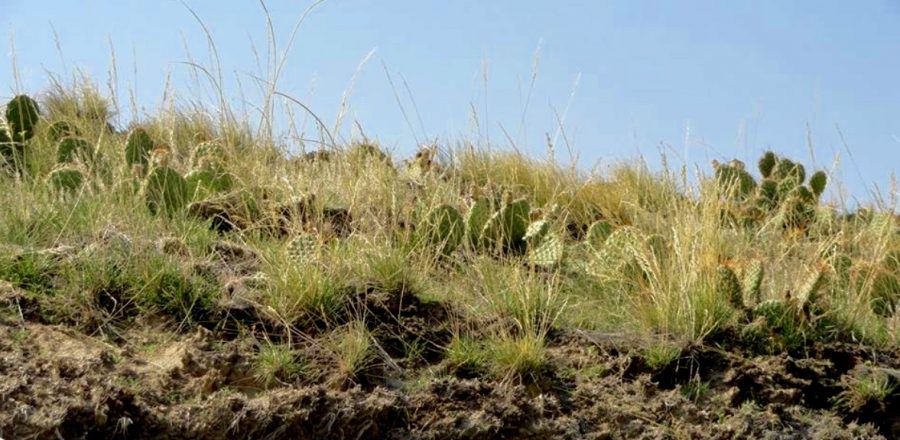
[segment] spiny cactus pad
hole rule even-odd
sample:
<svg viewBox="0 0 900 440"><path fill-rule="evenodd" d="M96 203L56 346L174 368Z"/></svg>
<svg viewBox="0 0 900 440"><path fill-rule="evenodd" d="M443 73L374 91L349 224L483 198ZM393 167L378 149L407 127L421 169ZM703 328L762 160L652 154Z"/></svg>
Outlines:
<svg viewBox="0 0 900 440"><path fill-rule="evenodd" d="M79 135L77 128L65 121L56 121L48 127L48 136L52 141L57 142L66 137Z"/></svg>
<svg viewBox="0 0 900 440"><path fill-rule="evenodd" d="M768 150L761 158L758 163L758 167L762 176L765 178L769 178L772 174L778 159L774 152Z"/></svg>
<svg viewBox="0 0 900 440"><path fill-rule="evenodd" d="M538 244L546 237L550 230L550 222L543 220L536 220L530 223L524 236L525 242Z"/></svg>
<svg viewBox="0 0 900 440"><path fill-rule="evenodd" d="M132 168L136 165L140 165L146 168L149 162L149 159L155 143L145 129L139 127L131 130L126 141L125 152L126 163Z"/></svg>
<svg viewBox="0 0 900 440"><path fill-rule="evenodd" d="M82 185L84 181L84 175L80 170L68 166L64 166L52 170L48 175L48 180L55 189L64 192L73 192L79 189Z"/></svg>
<svg viewBox="0 0 900 440"><path fill-rule="evenodd" d="M203 142L194 147L193 153L191 159L192 166L197 167L202 167L205 162L212 162L219 163L225 159L225 149L221 143L214 141L206 141L208 142Z"/></svg>
<svg viewBox="0 0 900 440"><path fill-rule="evenodd" d="M319 243L316 238L316 237L310 234L302 234L295 237L288 243L287 250L288 257L294 262L298 264L307 264L315 260L317 257L319 249Z"/></svg>
<svg viewBox="0 0 900 440"><path fill-rule="evenodd" d="M816 269L806 280L800 287L797 292L797 299L799 308L804 308L808 305L814 305L817 301L819 293L826 283L827 279L825 271L821 269Z"/></svg>
<svg viewBox="0 0 900 440"><path fill-rule="evenodd" d="M498 211L493 214L484 226L481 236L484 245L494 249L509 250L521 250L524 244L523 240L529 223L529 214L530 210L528 202L524 199L518 199L502 206Z"/></svg>
<svg viewBox="0 0 900 440"><path fill-rule="evenodd" d="M480 245L481 234L485 225L491 216L490 204L487 200L479 199L474 202L470 208L465 220L466 232L469 242L474 248Z"/></svg>
<svg viewBox="0 0 900 440"><path fill-rule="evenodd" d="M816 172L810 177L809 186L813 193L816 197L820 197L824 191L827 184L827 176L825 172L820 170Z"/></svg>
<svg viewBox="0 0 900 440"><path fill-rule="evenodd" d="M31 98L26 95L17 95L8 103L5 111L6 120L11 132L11 138L18 142L24 142L32 138L34 134L34 126L37 124L40 117L40 112L38 104Z"/></svg>
<svg viewBox="0 0 900 440"><path fill-rule="evenodd" d="M551 268L558 266L562 261L564 257L565 249L563 241L556 235L551 233L545 236L533 246L529 243L528 258L529 263L535 266Z"/></svg>
<svg viewBox="0 0 900 440"><path fill-rule="evenodd" d="M172 215L183 207L188 199L188 187L187 183L183 177L171 168L165 167L160 167L154 169L147 178L144 189L145 200L150 211L154 213L164 212L169 215Z"/></svg>
<svg viewBox="0 0 900 440"><path fill-rule="evenodd" d="M715 174L718 186L722 192L733 196L738 199L744 199L750 196L757 186L756 182L750 173L745 170L729 165L722 165L716 168Z"/></svg>
<svg viewBox="0 0 900 440"><path fill-rule="evenodd" d="M601 248L613 231L613 227L607 220L599 220L591 224L588 229L585 240L589 247L596 251Z"/></svg>
<svg viewBox="0 0 900 440"><path fill-rule="evenodd" d="M77 159L83 162L88 162L92 160L93 156L93 147L85 140L78 137L65 137L58 142L57 147L57 163L70 163Z"/></svg>
<svg viewBox="0 0 900 440"><path fill-rule="evenodd" d="M757 260L753 260L744 270L742 282L742 287L745 299L751 300L755 304L759 304L761 301L761 287L764 275L764 268L761 262Z"/></svg>
<svg viewBox="0 0 900 440"><path fill-rule="evenodd" d="M211 163L201 168L193 170L186 175L185 178L188 185L188 190L190 197L194 200L204 199L213 194L226 192L232 189L234 185L234 177L215 163Z"/></svg>
<svg viewBox="0 0 900 440"><path fill-rule="evenodd" d="M743 290L739 279L733 269L724 265L720 265L717 269L716 274L716 292L720 295L725 296L734 307L740 309L744 308L743 297Z"/></svg>

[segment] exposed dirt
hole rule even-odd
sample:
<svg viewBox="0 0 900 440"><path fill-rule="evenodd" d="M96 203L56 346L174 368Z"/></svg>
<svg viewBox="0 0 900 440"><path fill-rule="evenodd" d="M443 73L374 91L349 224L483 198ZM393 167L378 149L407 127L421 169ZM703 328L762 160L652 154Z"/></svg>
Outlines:
<svg viewBox="0 0 900 440"><path fill-rule="evenodd" d="M463 439L748 438L900 438L900 398L895 396L852 412L838 409L837 399L846 388L846 378L865 367L894 372L900 367L899 353L880 353L840 344L809 347L804 356L775 355L755 356L708 346L690 347L666 367L652 369L629 341L579 332L558 332L550 339L551 372L541 380L522 384L436 374L442 362L439 350L426 348L446 343L449 333L446 310L440 304L424 302L414 296L372 292L363 297L370 314L366 324L399 371L388 368L372 371L362 385L339 388L325 378L305 379L264 390L252 376L253 346L238 338L226 337L202 328L188 334L176 333L163 324L134 326L122 339L127 343L111 344L68 327L10 318L0 323L0 437L7 439L32 438L316 438ZM399 342L415 334L429 339L414 359ZM21 308L7 286L2 298L6 307Z"/></svg>

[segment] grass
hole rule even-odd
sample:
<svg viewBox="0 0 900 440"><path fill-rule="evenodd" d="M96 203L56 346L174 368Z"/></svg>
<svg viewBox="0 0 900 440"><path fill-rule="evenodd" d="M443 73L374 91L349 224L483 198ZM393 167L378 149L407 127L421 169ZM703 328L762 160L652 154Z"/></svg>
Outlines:
<svg viewBox="0 0 900 440"><path fill-rule="evenodd" d="M693 179L684 168L653 170L642 160L618 164L605 172L590 172L483 145L440 146L434 163L398 158L365 137L323 147L316 161L243 119L217 117L231 109L165 105L155 114L131 123L147 129L172 172L184 177L197 167L195 148L206 141L221 147L215 163L228 173L235 187L216 193L191 192L188 202L228 207L227 229L215 230L222 217L198 218L188 207L155 214L148 206L141 170L126 165L124 147L129 132L107 126L116 110L90 82L67 87L55 82L39 99L43 113L21 168L5 164L0 182L0 278L40 299L45 320L79 324L87 333L116 332L147 318L167 320L184 333L200 326L216 330L227 318L239 320L238 335L264 331L276 342L259 349L255 374L267 386L296 376L296 350L313 337L328 350L330 363L317 367L355 381L376 362L392 364L364 304L368 293L413 295L443 304L457 336L444 341L406 340L402 351L421 357L435 344L442 346L441 360L453 368L497 378L528 381L548 369L547 349L553 332L577 329L637 335L639 340L667 342L641 348L649 366L659 369L674 360L683 344L753 330L752 335L729 342L765 352L794 351L818 341L856 341L887 350L900 348L900 230L893 205L883 203L855 213L821 199L806 207L816 215L798 227L795 212L783 207L757 213L705 168ZM465 217L476 199L491 205L491 214L507 201L523 198L532 209L528 220L546 219L563 242L565 258L554 265L536 266L518 248L484 249L467 232L425 244L425 216L439 206ZM46 176L59 164L49 125L63 120L94 149L93 162L73 164L85 173L85 184L71 193L54 189ZM756 297L777 307L778 315L768 314L754 302L736 306L716 282L719 266L733 268L741 277L753 261L762 264L764 275ZM256 280L242 298L247 316L221 311L224 284L243 277ZM600 218L613 225L613 235L597 249L585 243L584 232ZM797 302L803 279L820 270L825 280L810 303ZM239 265L215 249L221 241L240 245L250 257ZM861 397L885 388L872 381L854 385ZM702 395L700 383L688 395ZM67 245L70 253L51 252Z"/></svg>

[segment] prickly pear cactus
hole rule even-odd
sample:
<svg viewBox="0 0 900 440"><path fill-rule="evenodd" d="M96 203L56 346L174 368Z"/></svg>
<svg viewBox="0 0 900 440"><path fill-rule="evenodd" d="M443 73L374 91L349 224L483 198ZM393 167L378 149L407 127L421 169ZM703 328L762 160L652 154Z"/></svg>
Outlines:
<svg viewBox="0 0 900 440"><path fill-rule="evenodd" d="M57 121L48 126L48 136L51 141L58 142L66 137L75 136L79 136L79 133L76 127L65 121Z"/></svg>
<svg viewBox="0 0 900 440"><path fill-rule="evenodd" d="M806 309L808 306L815 305L819 297L820 292L826 284L827 279L825 270L821 268L817 268L806 280L800 287L797 292L797 306L802 310Z"/></svg>
<svg viewBox="0 0 900 440"><path fill-rule="evenodd" d="M127 165L132 168L136 165L139 165L145 169L147 168L152 151L154 147L154 143L152 139L145 129L138 127L131 130L126 140L125 153L125 157Z"/></svg>
<svg viewBox="0 0 900 440"><path fill-rule="evenodd" d="M757 188L757 194L754 200L757 207L765 211L769 211L773 209L778 205L780 198L777 181L769 179L764 179Z"/></svg>
<svg viewBox="0 0 900 440"><path fill-rule="evenodd" d="M796 163L786 158L779 158L772 173L775 178L782 181L789 180L796 186L801 184L804 182L806 175L805 169L802 164Z"/></svg>
<svg viewBox="0 0 900 440"><path fill-rule="evenodd" d="M34 134L34 127L38 123L40 116L40 112L38 104L31 98L26 95L17 95L7 104L5 114L7 123L10 129L10 137L17 142L25 142L31 139Z"/></svg>
<svg viewBox="0 0 900 440"><path fill-rule="evenodd" d="M588 264L587 269L589 273L600 278L603 278L610 274L623 271L627 266L634 266L635 262L635 255L641 247L643 243L643 234L637 229L631 226L623 226L614 230L600 249L594 252L593 259Z"/></svg>
<svg viewBox="0 0 900 440"><path fill-rule="evenodd" d="M308 234L302 234L293 238L288 244L287 249L287 253L290 260L297 264L307 264L314 261L317 257L319 250L319 243L315 236Z"/></svg>
<svg viewBox="0 0 900 440"><path fill-rule="evenodd" d="M585 241L592 250L597 251L601 248L613 231L613 227L607 220L599 220L591 224L588 229L585 237Z"/></svg>
<svg viewBox="0 0 900 440"><path fill-rule="evenodd" d="M434 208L427 214L423 223L417 230L419 231L421 240L430 245L437 247L442 254L448 254L452 252L459 246L463 239L465 233L464 226L464 221L458 210L450 205L443 204Z"/></svg>
<svg viewBox="0 0 900 440"><path fill-rule="evenodd" d="M191 158L191 163L193 167L202 168L209 163L221 163L225 158L225 149L221 143L214 141L206 141L195 146Z"/></svg>
<svg viewBox="0 0 900 440"><path fill-rule="evenodd" d="M466 231L466 235L470 244L474 247L480 246L481 234L485 225L491 216L490 203L486 200L480 199L473 202L467 214L465 222Z"/></svg>
<svg viewBox="0 0 900 440"><path fill-rule="evenodd" d="M47 178L50 183L57 191L64 192L73 192L78 190L82 185L84 181L84 176L82 172L76 168L69 166L62 166L53 170L48 174Z"/></svg>
<svg viewBox="0 0 900 440"><path fill-rule="evenodd" d="M783 207L784 211L785 225L793 227L805 227L815 220L816 212L816 208L818 203L816 197L809 189L804 186L798 186L793 189L784 202Z"/></svg>
<svg viewBox="0 0 900 440"><path fill-rule="evenodd" d="M147 177L144 188L144 195L146 203L152 213L157 213L164 212L168 215L172 215L181 209L186 203L189 196L187 183L183 177L171 168L167 167L156 167Z"/></svg>
<svg viewBox="0 0 900 440"><path fill-rule="evenodd" d="M717 294L726 297L734 308L743 309L744 305L743 298L743 290L739 279L734 270L729 267L721 264L717 269L716 274L716 290Z"/></svg>
<svg viewBox="0 0 900 440"><path fill-rule="evenodd" d="M188 187L189 196L193 200L202 200L214 194L227 192L234 187L234 176L215 163L208 163L202 167L191 171L185 177Z"/></svg>
<svg viewBox="0 0 900 440"><path fill-rule="evenodd" d="M484 227L481 234L482 244L490 249L506 251L511 250L522 250L524 246L524 238L529 222L529 214L530 210L528 202L524 199L520 199L505 204L489 218Z"/></svg>
<svg viewBox="0 0 900 440"><path fill-rule="evenodd" d="M762 298L761 287L764 275L764 268L762 264L759 260L753 260L744 270L742 284L742 289L744 294L745 302L750 301L755 305L760 303Z"/></svg>
<svg viewBox="0 0 900 440"><path fill-rule="evenodd" d="M528 244L534 243L536 244L541 242L547 235L550 231L550 222L542 219L531 222L528 227L525 234L524 239Z"/></svg>
<svg viewBox="0 0 900 440"><path fill-rule="evenodd" d="M549 233L544 235L541 239L529 243L527 257L530 264L534 266L549 268L558 266L564 260L565 248L563 241L555 234Z"/></svg>
<svg viewBox="0 0 900 440"><path fill-rule="evenodd" d="M769 178L772 174L778 160L774 152L768 150L760 159L758 163L758 167L761 174L764 178Z"/></svg>
<svg viewBox="0 0 900 440"><path fill-rule="evenodd" d="M825 172L820 170L816 172L810 177L809 184L810 188L812 192L818 199L823 193L827 184L827 176Z"/></svg>
<svg viewBox="0 0 900 440"><path fill-rule="evenodd" d="M730 165L719 165L715 171L715 175L718 186L721 192L742 201L751 195L758 185L750 173L743 169Z"/></svg>
<svg viewBox="0 0 900 440"><path fill-rule="evenodd" d="M92 161L93 157L93 148L86 140L76 137L65 137L58 142L57 147L57 163L69 163L73 162L77 159L86 163Z"/></svg>

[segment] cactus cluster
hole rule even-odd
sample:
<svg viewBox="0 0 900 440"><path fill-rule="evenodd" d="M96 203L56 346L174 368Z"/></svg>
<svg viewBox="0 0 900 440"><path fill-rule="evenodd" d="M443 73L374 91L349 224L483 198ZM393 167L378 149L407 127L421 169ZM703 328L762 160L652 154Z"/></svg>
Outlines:
<svg viewBox="0 0 900 440"><path fill-rule="evenodd" d="M758 168L763 180L757 182L738 160L723 164L714 163L716 182L721 192L731 203L728 208L730 217L739 223L748 226L756 224L769 214L780 214L785 227L806 229L816 218L819 199L824 192L828 179L824 171L817 171L807 180L806 170L803 165L769 151L758 160Z"/></svg>
<svg viewBox="0 0 900 440"><path fill-rule="evenodd" d="M829 270L823 265L817 266L796 290L786 292L783 298L763 300L760 291L764 274L762 264L758 261L752 261L744 269L741 278L731 265L721 265L717 268L715 285L716 293L725 298L737 309L743 312L748 320L741 332L744 342L759 350L767 351L790 350L803 344L811 333L817 330L817 318L823 314L823 305L819 296L828 281Z"/></svg>
<svg viewBox="0 0 900 440"><path fill-rule="evenodd" d="M131 130L126 139L124 149L125 162L133 171L134 176L140 183L137 187L141 188L148 208L154 213L164 212L169 216L179 211L192 200L202 200L214 195L227 192L233 188L235 177L225 169L223 147L218 142L204 142L195 147L191 160L191 169L183 176L168 165L169 148L155 142L148 131L140 126ZM69 137L60 142L71 142ZM64 157L61 149L59 155Z"/></svg>

